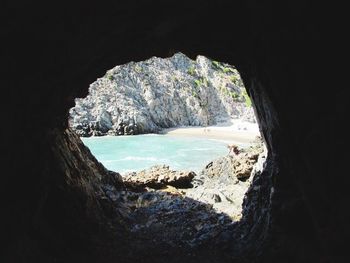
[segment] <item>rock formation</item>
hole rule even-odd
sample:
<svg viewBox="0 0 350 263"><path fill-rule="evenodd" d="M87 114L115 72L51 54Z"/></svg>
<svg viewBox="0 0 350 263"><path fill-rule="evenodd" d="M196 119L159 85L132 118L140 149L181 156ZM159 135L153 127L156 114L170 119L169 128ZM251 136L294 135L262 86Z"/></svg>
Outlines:
<svg viewBox="0 0 350 263"><path fill-rule="evenodd" d="M146 256L149 250L160 253L164 250L174 249L178 247L189 247L194 248L204 243L209 242L215 237L219 237L223 229L230 229L241 218L243 197L255 175L261 173L266 152L262 153L262 145L256 145L235 157L227 156L210 163L198 176L190 172L171 171L168 166L155 166L149 169L136 173L123 174L124 190L114 191L111 185L103 187L108 189L107 193L110 199L129 213L124 218L124 224L128 231L128 237L129 243L127 247L121 246L125 251L124 258L128 258L130 262L136 261ZM236 177L240 172L235 167L239 164L245 164L250 177L243 182ZM256 162L258 154L260 161ZM192 183L196 186L190 189ZM123 211L119 208L119 214Z"/></svg>
<svg viewBox="0 0 350 263"><path fill-rule="evenodd" d="M202 56L197 56L195 61L181 53L177 53L171 57L166 59L154 57L142 62L132 62L115 67L107 72L104 76L90 85L89 94L86 98L75 100L76 104L70 111L70 125L80 136L103 135L109 134L116 135L125 135L156 132L163 128L175 127L180 125L201 126L211 125L229 118L238 118L255 122L255 118L251 104L238 71L232 66L214 61Z"/></svg>
<svg viewBox="0 0 350 263"><path fill-rule="evenodd" d="M164 187L168 185L173 186L179 188L188 188L192 186L191 182L195 175L195 173L190 171L185 172L181 171L173 171L169 169L169 166L163 165L157 165L147 169L139 172L135 172L127 173L123 178L124 183L132 187L149 187L157 189Z"/></svg>
<svg viewBox="0 0 350 263"><path fill-rule="evenodd" d="M241 153L235 156L229 155L219 158L211 162L197 175L193 172L177 171L171 171L167 165L157 165L145 170L138 172L131 172L122 176L124 184L130 191L125 193L129 197L124 200L130 200L130 196L135 195L134 191L138 192L137 197L131 197L132 200L143 198L143 195L152 196L159 195L154 198L149 198L148 205L152 199L152 202L162 202L162 198L171 199L173 197L158 193L167 192L173 194L176 199L179 195L185 198L192 199L210 206L218 213L224 213L232 221L236 221L241 218L242 206L243 198L251 182L254 175L261 172L263 168L263 164L267 154L266 149L263 150L263 144L260 141L252 146L241 151ZM188 220L184 216L182 220ZM185 204L184 208L187 209Z"/></svg>
<svg viewBox="0 0 350 263"><path fill-rule="evenodd" d="M260 1L146 0L97 2L63 1L7 1L1 6L2 30L1 54L2 70L2 163L1 186L1 262L48 262L67 263L86 262L90 263L131 262L203 263L328 262L348 262L349 216L348 210L350 195L348 180L348 156L345 144L349 131L341 126L348 117L348 90L344 64L348 50L345 39L348 30L346 1L335 3L307 1ZM112 67L134 61L143 61L153 56L168 57L180 50L194 60L198 54L235 65L239 71L252 101L261 130L269 151L264 171L255 175L244 199L242 219L229 227L222 227L201 246L193 248L192 243L174 247L165 243L153 247L153 238L139 235L138 243L149 247L142 253L126 249L134 243L119 230L123 224L114 214L119 201L99 194L104 183L81 172L89 170L85 163L89 157L78 137L66 132L68 112L74 105L74 98L87 96L89 85ZM53 139L53 131L58 138L65 136L73 142L66 147L63 140ZM128 260L128 251L137 259ZM74 173L74 185L69 179ZM60 155L52 155L53 148ZM71 148L72 144L78 146L76 150Z"/></svg>
<svg viewBox="0 0 350 263"><path fill-rule="evenodd" d="M243 198L250 184L254 174L262 171L262 164L267 157L266 148L263 153L263 144L256 144L254 145L235 156L229 155L219 158L209 163L199 174L195 176L192 183L194 187L190 189L186 190L186 196L193 199L210 204L217 211L225 213L235 220L238 220L241 216Z"/></svg>

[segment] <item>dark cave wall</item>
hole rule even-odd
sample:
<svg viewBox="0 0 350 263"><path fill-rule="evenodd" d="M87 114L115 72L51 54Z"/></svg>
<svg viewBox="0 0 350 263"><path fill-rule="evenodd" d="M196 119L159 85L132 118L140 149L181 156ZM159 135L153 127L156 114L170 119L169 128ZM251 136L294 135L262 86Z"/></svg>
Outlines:
<svg viewBox="0 0 350 263"><path fill-rule="evenodd" d="M1 255L4 262L97 262L99 257L114 246L125 237L126 230L123 223L125 218L121 215L127 213L126 208L109 200L106 189L120 190L124 188L121 178L119 174L108 170L100 163L96 159L75 133L69 129L52 129L41 136L36 143L37 150L32 147L27 157L32 163L25 167L23 177L11 179L16 182L9 189L8 194L18 193L16 197L9 198L4 215L6 222L2 237L5 242L5 248ZM12 175L22 171L20 166ZM24 145L34 147L29 142ZM33 152L37 153L31 159Z"/></svg>
<svg viewBox="0 0 350 263"><path fill-rule="evenodd" d="M329 27L322 18L326 9L307 1L285 1L281 4L270 1L202 1L171 1L109 2L98 4L82 3L59 4L9 3L5 14L4 45L2 52L2 62L5 66L5 89L2 97L4 112L4 137L8 138L3 144L3 149L7 153L3 160L9 172L3 175L2 188L5 216L4 239L8 253L22 251L29 243L39 247L28 250L41 251L40 244L35 245L33 240L56 240L52 235L36 236L36 228L43 219L53 228L59 228L58 220L42 214L43 207L66 201L63 197L67 190L62 180L58 185L54 182L63 176L59 160L47 154L59 146L50 135L54 131L64 132L67 125L68 109L73 106L74 98L86 96L89 84L111 67L134 60L139 61L154 55L165 57L180 51L194 58L198 53L237 66L254 101L260 125L275 165L270 179L275 191L267 205L270 217L266 231L271 234L263 250L267 261L273 255L294 254L290 261L301 261L315 256L315 251L322 251L317 255L324 261L339 261L345 252L344 243L347 231L347 214L342 212L349 197L345 187L346 176L340 168L346 157L334 154L341 151L345 131L335 131L337 120L345 119L345 107L332 105L337 101L345 104L343 86L335 86L330 94L338 99L329 101L329 92L322 92L323 87L328 85L327 79L321 77L325 70L327 40L323 39ZM68 227L62 231L79 233L78 229ZM67 212L62 208L55 211L57 217ZM46 196L51 193L55 193L54 201ZM22 161L18 165L18 155ZM305 252L303 246L311 250Z"/></svg>

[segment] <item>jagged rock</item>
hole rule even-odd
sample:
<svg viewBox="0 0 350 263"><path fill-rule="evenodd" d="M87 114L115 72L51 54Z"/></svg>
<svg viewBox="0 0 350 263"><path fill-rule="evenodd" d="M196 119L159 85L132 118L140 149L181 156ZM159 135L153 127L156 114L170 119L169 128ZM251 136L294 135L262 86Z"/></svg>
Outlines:
<svg viewBox="0 0 350 263"><path fill-rule="evenodd" d="M128 173L123 176L124 183L129 186L134 187L150 187L156 189L164 187L168 185L179 188L187 188L192 186L191 183L192 180L196 174L191 171L173 171L169 169L169 166L163 165L157 165L148 169L138 172L134 172Z"/></svg>
<svg viewBox="0 0 350 263"><path fill-rule="evenodd" d="M105 133L109 131L112 127L113 124L111 120L111 116L109 112L105 111L101 111L103 112L98 116L97 115L97 119L96 123L98 127L98 131L99 130L103 133Z"/></svg>
<svg viewBox="0 0 350 263"><path fill-rule="evenodd" d="M255 122L254 114L238 71L232 66L214 61L202 56L198 56L195 62L180 52L171 57L166 59L154 57L145 61L117 66L107 72L105 76L99 79L90 85L89 94L85 99L75 99L76 105L70 111L69 125L81 136L102 135L110 134L115 135L129 135L143 133L157 132L163 128L179 126L202 126L211 125L229 118L235 118Z"/></svg>
<svg viewBox="0 0 350 263"><path fill-rule="evenodd" d="M251 181L249 180L252 174L256 173L262 166L261 161L257 163L259 155L261 160L266 155L266 151L263 150L263 145L261 142L257 142L257 144L247 149L243 150L242 149L238 155L228 155L217 159L209 163L193 180L194 187L186 190L186 196L210 204L218 211L226 213L235 221L241 218L242 204L244 196L249 186ZM260 167L255 167L257 165Z"/></svg>
<svg viewBox="0 0 350 263"><path fill-rule="evenodd" d="M133 248L138 249L140 245L143 250L145 246L153 246L156 239L161 245L189 244L194 245L217 234L219 229L230 225L232 222L228 216L223 214L219 214L212 210L212 206L192 199L185 196L175 188L167 185L167 188L158 190L148 189L144 192L136 192L126 191L121 195L125 201L125 205L130 208L130 216L131 222L136 222L130 228L130 233L134 239ZM151 242L144 242L145 239Z"/></svg>
<svg viewBox="0 0 350 263"><path fill-rule="evenodd" d="M168 185L160 189L153 189L160 186L160 182L171 183L173 175L179 172L170 171L168 166L155 166L150 169L136 173L130 173L124 176L124 182L126 186L130 186L129 182L143 186L143 191L126 191L122 193L125 206L130 208L130 221L135 223L130 226L130 231L135 240L146 237L158 240L158 242L172 246L177 243L194 246L211 239L223 232L222 229L229 229L233 223L241 218L241 208L244 195L249 186L249 181L243 182L237 179L234 163L243 163L250 166L250 172L254 164L246 160L256 160L255 155L262 152L260 146L250 148L244 151L236 157L226 156L213 161L203 169L200 175L195 176L196 180L202 177L202 182L189 189L179 189ZM134 247L145 246L144 242L135 244ZM153 241L146 244L153 245ZM253 171L257 172L260 167ZM144 187L145 185L152 187Z"/></svg>

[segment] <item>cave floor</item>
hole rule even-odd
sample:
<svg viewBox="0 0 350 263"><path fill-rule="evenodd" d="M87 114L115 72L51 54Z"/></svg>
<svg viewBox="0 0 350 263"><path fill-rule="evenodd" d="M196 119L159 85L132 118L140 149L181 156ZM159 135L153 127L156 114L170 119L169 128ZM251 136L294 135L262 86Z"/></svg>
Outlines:
<svg viewBox="0 0 350 263"><path fill-rule="evenodd" d="M226 214L217 212L212 209L212 205L200 202L196 200L184 196L181 191L173 187L169 187L160 190L148 189L144 192L123 191L119 193L118 199L122 200L127 210L127 223L132 246L132 251L154 249L155 247L190 248L195 246L209 239L213 239L221 233L226 228L234 225L235 220Z"/></svg>
<svg viewBox="0 0 350 263"><path fill-rule="evenodd" d="M124 181L124 189L116 190L112 185L104 185L104 191L108 197L115 205L123 221L125 235L121 239L125 242L118 248L123 250L123 254L128 261L138 260L146 255L153 256L176 251L177 254L187 255L209 244L218 248L227 234L236 228L242 216L241 202L250 184L249 178L253 177L253 167L255 163L259 164L264 158L264 154L260 154L261 158L258 162L258 155L263 152L261 147L252 148L247 152L243 152L237 157L224 156L210 163L200 175L193 177L190 188L178 188L166 184L158 188L146 186L138 181L139 177L135 175L134 183ZM249 177L242 181L237 179L240 170L238 164L247 164ZM230 199L224 192L235 192L236 198ZM218 203L227 209L223 210L217 208ZM210 196L212 200L204 199L205 195ZM214 194L210 190L214 190L219 194ZM237 209L228 209L228 207L236 207ZM191 198L193 192L195 197ZM220 198L215 201L215 197Z"/></svg>

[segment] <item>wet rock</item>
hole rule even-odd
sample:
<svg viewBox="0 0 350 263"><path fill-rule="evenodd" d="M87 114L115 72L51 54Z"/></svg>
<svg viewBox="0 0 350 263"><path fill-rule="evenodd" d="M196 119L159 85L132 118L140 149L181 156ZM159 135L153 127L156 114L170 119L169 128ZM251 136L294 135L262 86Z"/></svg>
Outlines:
<svg viewBox="0 0 350 263"><path fill-rule="evenodd" d="M191 171L174 171L170 170L169 166L163 165L157 165L148 169L138 172L134 172L128 173L123 176L124 183L129 186L134 187L150 187L155 189L159 189L169 185L174 187L181 188L187 188L192 187L191 182L193 178L197 175Z"/></svg>

